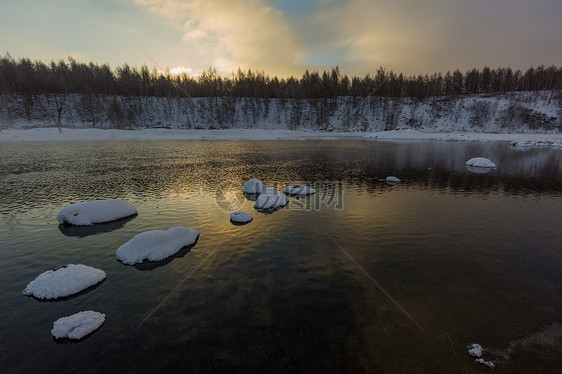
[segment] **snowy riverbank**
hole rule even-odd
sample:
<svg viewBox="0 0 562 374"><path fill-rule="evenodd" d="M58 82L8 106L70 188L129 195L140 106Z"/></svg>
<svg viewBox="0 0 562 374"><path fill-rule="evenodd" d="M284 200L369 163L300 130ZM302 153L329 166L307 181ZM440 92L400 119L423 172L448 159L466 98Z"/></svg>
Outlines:
<svg viewBox="0 0 562 374"><path fill-rule="evenodd" d="M362 133L363 132L330 132L248 129L210 130L182 130L160 129L126 130L78 129L64 128L60 134L57 128L33 128L28 130L10 129L0 131L0 142L46 141L50 142L69 141L153 141L176 140L308 140L361 139L381 141L411 140L424 141L430 140L482 142L505 141L535 142L546 141L554 145L562 145L562 134L505 134L462 132L443 132L437 133L421 132L413 130L402 130Z"/></svg>

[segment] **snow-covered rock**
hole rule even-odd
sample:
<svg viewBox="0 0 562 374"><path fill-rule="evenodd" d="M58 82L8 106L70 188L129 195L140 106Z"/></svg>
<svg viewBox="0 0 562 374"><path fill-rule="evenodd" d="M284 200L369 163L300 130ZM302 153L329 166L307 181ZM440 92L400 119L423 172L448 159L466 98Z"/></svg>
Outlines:
<svg viewBox="0 0 562 374"><path fill-rule="evenodd" d="M465 165L468 166L486 168L496 168L496 165L490 160L486 158L480 157L475 157L465 162Z"/></svg>
<svg viewBox="0 0 562 374"><path fill-rule="evenodd" d="M61 318L55 321L51 333L57 339L63 338L76 339L80 339L88 335L99 328L105 322L105 315L98 312L90 311L83 311L73 315Z"/></svg>
<svg viewBox="0 0 562 374"><path fill-rule="evenodd" d="M57 216L58 222L68 224L82 226L113 221L133 215L137 213L137 209L123 201L118 199L111 199L107 200L91 201L73 204L61 209Z"/></svg>
<svg viewBox="0 0 562 374"><path fill-rule="evenodd" d="M485 360L481 358L477 358L475 361L483 365L493 369L495 368L495 364L490 361L485 361Z"/></svg>
<svg viewBox="0 0 562 374"><path fill-rule="evenodd" d="M230 215L230 220L237 223L248 223L252 221L253 220L253 216L245 212L239 211L235 211L237 212L232 212Z"/></svg>
<svg viewBox="0 0 562 374"><path fill-rule="evenodd" d="M137 235L117 249L116 255L118 260L125 264L130 265L143 262L144 260L155 261L161 261L177 253L184 247L194 244L197 240L199 236L199 232L191 228L179 226L171 228L167 231L161 230L153 230L144 232Z"/></svg>
<svg viewBox="0 0 562 374"><path fill-rule="evenodd" d="M278 208L282 207L288 204L289 200L287 196L271 188L266 188L265 190L259 197L255 202L254 207L256 209L262 209L262 210Z"/></svg>
<svg viewBox="0 0 562 374"><path fill-rule="evenodd" d="M393 176L389 176L386 178L386 182L389 184L396 184L400 182L401 180L398 178Z"/></svg>
<svg viewBox="0 0 562 374"><path fill-rule="evenodd" d="M283 191L285 194L294 195L310 195L315 193L316 192L313 188L306 186L295 185L291 185L286 187L285 187Z"/></svg>
<svg viewBox="0 0 562 374"><path fill-rule="evenodd" d="M55 270L50 270L41 274L34 280L30 282L24 290L23 294L29 296L33 296L39 299L54 299L69 296L77 293L97 284L106 278L106 274L103 270L80 264L70 264Z"/></svg>
<svg viewBox="0 0 562 374"><path fill-rule="evenodd" d="M253 178L245 183L243 187L243 191L244 193L253 194L258 194L264 192L266 188L265 184L261 181L259 179Z"/></svg>
<svg viewBox="0 0 562 374"><path fill-rule="evenodd" d="M472 344L471 343L468 347L468 353L470 356L477 357L482 357L483 353L483 349L481 345L476 343Z"/></svg>
<svg viewBox="0 0 562 374"><path fill-rule="evenodd" d="M478 167L477 167L465 165L465 168L470 171L477 174L485 174L490 172L494 168Z"/></svg>

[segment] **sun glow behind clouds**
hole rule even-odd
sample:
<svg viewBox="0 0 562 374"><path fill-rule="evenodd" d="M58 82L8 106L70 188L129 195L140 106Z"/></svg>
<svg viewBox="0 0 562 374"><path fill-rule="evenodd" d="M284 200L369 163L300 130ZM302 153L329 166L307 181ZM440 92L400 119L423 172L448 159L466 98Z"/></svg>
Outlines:
<svg viewBox="0 0 562 374"><path fill-rule="evenodd" d="M200 73L194 71L193 69L180 66L170 69L170 71L171 75L175 76L180 75L185 73L187 76L192 77L196 77L200 75Z"/></svg>

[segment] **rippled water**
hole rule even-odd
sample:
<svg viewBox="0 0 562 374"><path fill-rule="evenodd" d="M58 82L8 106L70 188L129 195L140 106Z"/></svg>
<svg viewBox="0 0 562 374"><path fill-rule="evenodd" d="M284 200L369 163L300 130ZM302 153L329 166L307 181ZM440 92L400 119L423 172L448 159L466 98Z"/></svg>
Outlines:
<svg viewBox="0 0 562 374"><path fill-rule="evenodd" d="M503 143L482 144L453 142L385 143L348 140L344 141L182 142L107 142L0 144L0 287L0 372L161 372L411 372L457 372L486 369L465 354L465 345L474 342L503 353L511 343L562 320L562 152L545 149L518 151ZM199 243L164 262L127 267L116 260L115 249L137 234L150 229L165 229L180 225L200 230ZM42 302L20 294L27 284L41 272L70 263L80 263L104 269L108 279L90 292L62 301ZM72 202L119 197L138 208L139 216L89 228L60 228L55 217L59 210ZM319 191L311 198L292 199L288 206L271 214L258 213L241 193L241 185L254 176L281 190L286 184L311 182ZM55 319L89 309L106 313L106 323L82 342L61 344L49 335ZM558 351L496 359L498 372L556 372L562 363ZM466 170L464 161L476 156L489 157L499 168L483 175ZM255 218L249 225L235 226L229 222L229 209L249 211ZM390 174L403 180L393 187L383 181Z"/></svg>

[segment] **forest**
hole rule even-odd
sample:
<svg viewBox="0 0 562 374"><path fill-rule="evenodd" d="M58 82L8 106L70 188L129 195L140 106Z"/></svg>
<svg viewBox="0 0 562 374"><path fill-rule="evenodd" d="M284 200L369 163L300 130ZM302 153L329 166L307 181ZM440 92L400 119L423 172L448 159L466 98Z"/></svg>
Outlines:
<svg viewBox="0 0 562 374"><path fill-rule="evenodd" d="M437 96L508 92L515 91L562 90L562 67L550 66L530 67L524 72L507 67L472 69L463 73L457 69L452 72L405 76L380 67L373 76L369 74L362 77L351 76L341 73L338 66L328 71L307 71L300 77L279 78L271 77L262 71L244 71L240 69L225 78L211 68L196 77L191 77L184 73L172 76L168 69L162 72L144 65L139 68L125 64L112 69L108 64L80 63L73 58L47 63L23 58L16 60L7 53L0 60L0 92L32 95L45 94L83 94L179 98L184 97L238 97L272 99L328 98L350 96L403 97L420 99Z"/></svg>
<svg viewBox="0 0 562 374"><path fill-rule="evenodd" d="M16 60L7 54L0 58L0 128L21 128L54 126L61 127L132 129L149 128L203 129L253 128L325 131L382 131L398 129L413 129L425 131L464 131L487 132L518 131L545 132L560 131L562 120L562 68L540 66L522 71L507 67L472 69L464 73L459 70L429 75L406 76L379 68L374 76L350 77L335 67L323 73L306 71L301 77L273 78L260 71L238 69L227 78L210 69L195 77L150 69L145 65L138 68L126 64L113 69L107 64L81 63L72 58L45 63L24 58Z"/></svg>

